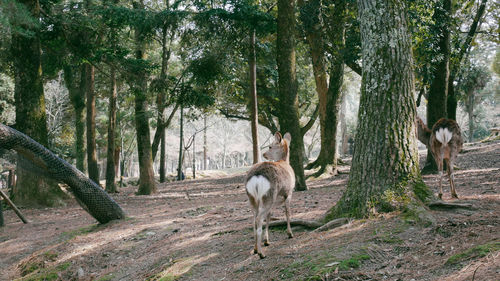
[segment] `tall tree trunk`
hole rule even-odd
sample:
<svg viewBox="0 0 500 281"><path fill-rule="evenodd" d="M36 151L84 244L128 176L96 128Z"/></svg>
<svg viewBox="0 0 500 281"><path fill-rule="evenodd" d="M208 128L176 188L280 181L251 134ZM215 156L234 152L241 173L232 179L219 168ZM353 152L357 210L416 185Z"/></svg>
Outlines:
<svg viewBox="0 0 500 281"><path fill-rule="evenodd" d="M451 0L443 0L437 3L434 12L435 27L439 35L439 40L438 44L440 57L441 61L437 62L434 74L434 77L431 83L428 95L427 114L427 125L430 129L439 119L447 116L446 112L447 106L448 85L450 72L449 68L450 54L450 30L449 30L451 10ZM425 172L437 171L437 166L430 149L428 149L425 167Z"/></svg>
<svg viewBox="0 0 500 281"><path fill-rule="evenodd" d="M109 102L108 125L108 140L107 151L106 174L106 189L109 193L113 193L117 192L115 181L116 174L115 165L115 159L116 121L117 99L117 95L116 72L115 68L112 64L110 74L110 89Z"/></svg>
<svg viewBox="0 0 500 281"><path fill-rule="evenodd" d="M165 132L163 132L161 137L160 148L160 167L159 171L160 177L160 183L164 183L166 180L166 137Z"/></svg>
<svg viewBox="0 0 500 281"><path fill-rule="evenodd" d="M147 101L147 76L145 70L139 70L136 77L137 79L133 88L135 99L135 117L137 136L137 142L140 174L139 179L139 188L137 194L140 195L148 195L156 192L156 187L154 177L152 155L150 137L150 132ZM135 29L136 48L135 53L135 58L139 60L143 60L146 58L145 51L145 43L143 35L139 29ZM144 5L143 0L140 2L134 2L134 9L144 10Z"/></svg>
<svg viewBox="0 0 500 281"><path fill-rule="evenodd" d="M256 32L254 28L251 31L249 44L250 48L249 54L250 92L250 113L251 127L253 150L253 163L255 164L260 161L260 151L258 139L258 105L257 94L256 71Z"/></svg>
<svg viewBox="0 0 500 281"><path fill-rule="evenodd" d="M204 125L203 134L204 132L203 141L203 170L207 170L208 169L207 162L207 155L208 151L207 140L207 118L205 114L204 119Z"/></svg>
<svg viewBox="0 0 500 281"><path fill-rule="evenodd" d="M472 42L480 26L481 20L485 12L487 0L481 0L481 3L477 11L468 33L461 47L456 59L450 68L450 74L448 88L447 111L448 118L451 119L456 120L456 112L458 100L455 94L453 82L460 68L461 62L465 55L469 50Z"/></svg>
<svg viewBox="0 0 500 281"><path fill-rule="evenodd" d="M299 0L298 3L300 7L300 16L303 23L308 43L310 47L310 52L312 60L313 71L319 102L319 110L321 137L321 149L318 158L313 162L307 165L306 169L312 169L321 166L320 172L316 175L320 175L326 167L328 161L327 158L326 136L325 132L326 126L328 90L328 80L326 70L326 56L324 48L325 44L323 40L323 36L322 32L324 28L321 15L321 4L319 0L312 0L307 2L307 5L303 0Z"/></svg>
<svg viewBox="0 0 500 281"><path fill-rule="evenodd" d="M180 128L179 147L179 153L177 171L177 180L182 180L182 167L184 155L183 156L184 145L183 140L184 136L183 131L183 125L184 119L183 121L184 109L182 105L181 104L180 115Z"/></svg>
<svg viewBox="0 0 500 281"><path fill-rule="evenodd" d="M469 142L473 142L474 138L474 107L475 101L474 90L469 90L466 97L466 110L468 115L469 131L468 130L469 138Z"/></svg>
<svg viewBox="0 0 500 281"><path fill-rule="evenodd" d="M341 91L343 82L344 62L343 52L345 47L345 0L336 1L328 25L333 32L329 32L331 55L330 79L329 84L327 81L325 52L324 47L323 32L324 24L322 23L321 4L319 0L312 0L305 5L300 0L302 17L306 32L306 36L311 49L311 54L316 85L316 89L319 97L319 111L321 134L321 149L318 158L312 163L307 166L308 170L319 166L321 168L312 176L318 176L324 173L330 166L333 173L336 173L337 160L336 145L337 127L341 97Z"/></svg>
<svg viewBox="0 0 500 281"><path fill-rule="evenodd" d="M87 137L87 162L88 168L89 178L99 185L99 170L97 161L96 132L96 125L95 121L96 113L96 96L94 88L95 71L93 66L89 63L85 63L85 90L87 101L86 129Z"/></svg>
<svg viewBox="0 0 500 281"><path fill-rule="evenodd" d="M278 0L278 9L277 60L279 80L278 83L278 93L280 101L279 112L279 118L280 128L283 133L289 132L292 137L290 152L290 162L296 177L296 190L308 190L305 181L303 162L304 151L303 136L299 121L298 107L297 84L295 62L296 62L295 53L295 1L285 0Z"/></svg>
<svg viewBox="0 0 500 281"><path fill-rule="evenodd" d="M157 118L157 128L154 137L152 148L153 162L156 157L156 154L158 149L158 145L163 141L163 147L165 144L164 140L165 138L165 130L168 125L165 120L166 98L166 92L168 64L170 58L171 52L167 45L168 37L168 26L164 24L162 32L162 64L160 76L160 80L162 85L161 89L157 96L158 117ZM160 155L160 158L165 158L165 155ZM160 162L160 170L161 172L161 164ZM160 172L160 179L162 176ZM160 148L160 153L162 153L161 150ZM163 149L164 153L166 151Z"/></svg>
<svg viewBox="0 0 500 281"><path fill-rule="evenodd" d="M75 140L76 162L76 168L85 173L86 171L86 167L85 162L86 158L85 141L85 116L84 111L85 107L84 78L82 84L82 79L79 80L79 86L77 83L77 76L73 68L73 67L66 65L64 67L64 77L68 90L70 96L70 100L75 112ZM81 73L84 73L84 67L83 65L79 67ZM81 77L85 77L82 74Z"/></svg>
<svg viewBox="0 0 500 281"><path fill-rule="evenodd" d="M34 32L32 36L26 36L22 34L13 33L12 37L11 52L13 61L15 81L16 128L40 143L46 147L48 144L48 137L42 74L41 55L41 47L38 29L28 26L22 26L20 27ZM58 205L64 196L64 194L56 184L48 179L39 175L35 175L31 170L32 163L19 154L17 164L17 182L13 192L13 199L18 203L25 205L38 205L47 206ZM25 7L35 19L39 19L40 7L38 0L22 0L18 2Z"/></svg>
<svg viewBox="0 0 500 281"><path fill-rule="evenodd" d="M355 217L363 217L373 210L380 212L408 208L424 212L420 200L416 199L415 187L424 188L424 194L430 194L428 188L422 183L418 168L418 152L415 137L415 128L416 108L414 98L414 83L410 33L407 24L405 1L379 0L359 0L358 4L361 34L363 70L361 90L361 96L356 139L356 145L347 188L337 205L331 210L327 219L344 216ZM425 199L424 195L418 198Z"/></svg>

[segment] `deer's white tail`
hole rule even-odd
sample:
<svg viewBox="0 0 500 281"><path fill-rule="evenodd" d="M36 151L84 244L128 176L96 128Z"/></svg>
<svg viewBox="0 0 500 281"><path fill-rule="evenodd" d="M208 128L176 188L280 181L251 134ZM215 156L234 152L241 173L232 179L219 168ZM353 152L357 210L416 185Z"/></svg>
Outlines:
<svg viewBox="0 0 500 281"><path fill-rule="evenodd" d="M446 146L452 138L452 132L447 128L441 128L435 132L435 136L438 141L442 144Z"/></svg>
<svg viewBox="0 0 500 281"><path fill-rule="evenodd" d="M270 183L265 177L258 175L260 176L254 176L249 179L246 185L246 189L248 193L252 196L259 205L262 203L262 199L265 194L267 194L270 189Z"/></svg>

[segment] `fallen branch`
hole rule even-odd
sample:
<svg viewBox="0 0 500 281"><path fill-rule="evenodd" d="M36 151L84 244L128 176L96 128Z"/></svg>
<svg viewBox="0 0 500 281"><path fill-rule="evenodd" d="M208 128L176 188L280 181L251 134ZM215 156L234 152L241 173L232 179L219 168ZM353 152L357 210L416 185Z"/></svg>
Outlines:
<svg viewBox="0 0 500 281"><path fill-rule="evenodd" d="M23 223L27 224L28 222L26 218L24 217L20 211L8 197L4 192L0 190L0 194L12 208L14 211L23 222Z"/></svg>
<svg viewBox="0 0 500 281"><path fill-rule="evenodd" d="M428 207L432 209L443 208L451 209L458 208L465 208L469 209L473 207L474 206L470 203L453 203L441 201L435 201L428 204Z"/></svg>

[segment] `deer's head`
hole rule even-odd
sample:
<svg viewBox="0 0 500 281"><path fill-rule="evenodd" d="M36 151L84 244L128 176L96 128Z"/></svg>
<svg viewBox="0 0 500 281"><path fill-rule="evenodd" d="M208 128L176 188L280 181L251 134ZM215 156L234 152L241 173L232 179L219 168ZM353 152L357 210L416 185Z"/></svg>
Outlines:
<svg viewBox="0 0 500 281"><path fill-rule="evenodd" d="M263 156L266 159L270 161L277 161L284 160L288 162L289 160L289 145L291 140L291 136L290 133L286 133L282 138L282 135L278 132L276 132L274 136L275 138L273 143L269 146L269 150L264 153Z"/></svg>

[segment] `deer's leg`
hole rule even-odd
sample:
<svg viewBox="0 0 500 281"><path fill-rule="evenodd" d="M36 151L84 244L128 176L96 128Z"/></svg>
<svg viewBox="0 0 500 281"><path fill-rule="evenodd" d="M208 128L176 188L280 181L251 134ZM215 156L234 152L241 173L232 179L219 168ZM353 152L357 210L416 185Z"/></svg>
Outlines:
<svg viewBox="0 0 500 281"><path fill-rule="evenodd" d="M440 199L442 199L443 189L442 191L442 186L443 168L443 151L440 151L439 157L435 159L438 165L439 177L439 189L440 191L438 195Z"/></svg>
<svg viewBox="0 0 500 281"><path fill-rule="evenodd" d="M265 256L262 251L261 245L262 241L262 227L264 216L264 209L260 208L259 207L258 213L256 219L256 235L257 237L256 242L256 246L257 252L262 260Z"/></svg>
<svg viewBox="0 0 500 281"><path fill-rule="evenodd" d="M254 235L254 248L253 253L256 254L258 253L258 245L257 228L257 210L255 210L254 215L253 231Z"/></svg>
<svg viewBox="0 0 500 281"><path fill-rule="evenodd" d="M270 245L269 240L269 224L271 217L271 212L268 212L266 218L266 226L264 236L264 246L268 246Z"/></svg>
<svg viewBox="0 0 500 281"><path fill-rule="evenodd" d="M289 238L293 238L293 235L290 224L290 214L291 216L290 205L291 198L290 196L285 199L285 209L287 224L287 230L288 236Z"/></svg>
<svg viewBox="0 0 500 281"><path fill-rule="evenodd" d="M447 171L449 179L450 184L450 188L451 194L453 198L458 198L457 194L456 193L454 181L453 165L453 161L449 160L447 160Z"/></svg>

